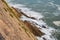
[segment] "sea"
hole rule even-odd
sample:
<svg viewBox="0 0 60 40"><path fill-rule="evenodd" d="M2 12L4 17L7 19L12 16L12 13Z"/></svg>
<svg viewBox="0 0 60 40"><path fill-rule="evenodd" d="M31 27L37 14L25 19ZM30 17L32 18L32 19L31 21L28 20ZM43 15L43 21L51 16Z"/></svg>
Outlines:
<svg viewBox="0 0 60 40"><path fill-rule="evenodd" d="M47 38L45 39L48 40L60 40L60 26L55 25L53 22L56 21L60 21L60 0L6 0L6 2L7 2L9 6L13 6L14 7L22 10L22 12L23 12L29 16L32 17L34 17L38 20L33 20L25 17L23 16L22 15L22 20L25 20L32 21L42 26L43 25L45 25L49 28L45 29L46 28L39 29L46 34L47 35L45 35L41 37L37 37L38 40L44 40L43 37ZM36 25L36 26L40 27L37 25Z"/></svg>

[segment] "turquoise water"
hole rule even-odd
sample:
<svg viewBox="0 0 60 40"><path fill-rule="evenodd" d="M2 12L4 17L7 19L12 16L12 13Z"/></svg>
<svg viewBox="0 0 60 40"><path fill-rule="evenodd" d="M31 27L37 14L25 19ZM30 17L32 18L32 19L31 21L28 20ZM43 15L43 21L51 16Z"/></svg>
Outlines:
<svg viewBox="0 0 60 40"><path fill-rule="evenodd" d="M59 40L60 40L60 33L59 29L60 31L60 26L57 26L53 24L53 21L60 21L60 0L11 0L10 2L14 4L20 4L27 5L25 6L32 9L30 10L33 10L37 12L40 12L44 17L41 19L45 21L43 22L46 22L49 27L52 27L56 29L57 30L59 31L57 31L52 35Z"/></svg>

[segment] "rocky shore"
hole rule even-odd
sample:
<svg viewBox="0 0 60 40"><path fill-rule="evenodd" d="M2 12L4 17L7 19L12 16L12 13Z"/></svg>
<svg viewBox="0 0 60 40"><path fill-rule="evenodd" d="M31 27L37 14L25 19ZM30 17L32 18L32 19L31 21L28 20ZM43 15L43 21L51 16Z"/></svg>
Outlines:
<svg viewBox="0 0 60 40"><path fill-rule="evenodd" d="M31 19L38 20L36 18L32 17L29 16L24 13L19 9L13 7L9 7L7 3L3 0L0 0L0 40L37 40L35 36L39 36L40 37L45 34L38 29L41 29L36 26L34 26L36 25L34 24L39 25L35 23L35 24L30 22L31 21L24 20L23 22L22 17L23 16L24 16ZM42 27L45 28L47 28L43 25ZM43 39L45 40L45 38Z"/></svg>
<svg viewBox="0 0 60 40"><path fill-rule="evenodd" d="M23 23L27 26L25 27L28 27L31 32L36 36L40 36L40 37L45 34L39 30L39 28L32 23L28 22L30 21L25 20L23 21L22 19ZM20 14L22 15L20 16L19 17L21 21L21 16L24 16L31 19L38 20L36 18L32 17L30 17L21 11L22 10L17 8L11 7L13 8ZM43 24L43 28L47 28L44 26ZM37 25L38 25L38 24L37 23Z"/></svg>

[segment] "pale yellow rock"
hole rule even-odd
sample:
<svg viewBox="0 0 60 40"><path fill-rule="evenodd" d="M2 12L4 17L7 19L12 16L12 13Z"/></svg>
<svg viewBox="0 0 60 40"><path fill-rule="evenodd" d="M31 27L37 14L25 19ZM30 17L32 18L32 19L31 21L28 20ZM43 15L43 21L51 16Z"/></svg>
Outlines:
<svg viewBox="0 0 60 40"><path fill-rule="evenodd" d="M60 26L60 21L53 21L53 22L56 26Z"/></svg>

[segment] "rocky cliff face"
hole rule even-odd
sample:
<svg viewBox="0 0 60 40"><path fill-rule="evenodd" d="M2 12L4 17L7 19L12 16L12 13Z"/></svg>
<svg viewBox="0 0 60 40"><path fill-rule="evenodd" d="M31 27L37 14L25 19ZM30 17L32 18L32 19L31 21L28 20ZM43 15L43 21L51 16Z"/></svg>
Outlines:
<svg viewBox="0 0 60 40"><path fill-rule="evenodd" d="M18 13L14 8L10 8L4 0L0 0L0 40L37 40L33 34L30 30L27 30L30 28L26 27L27 26L23 23L25 22L22 22L20 19L19 21L19 17L22 15Z"/></svg>

